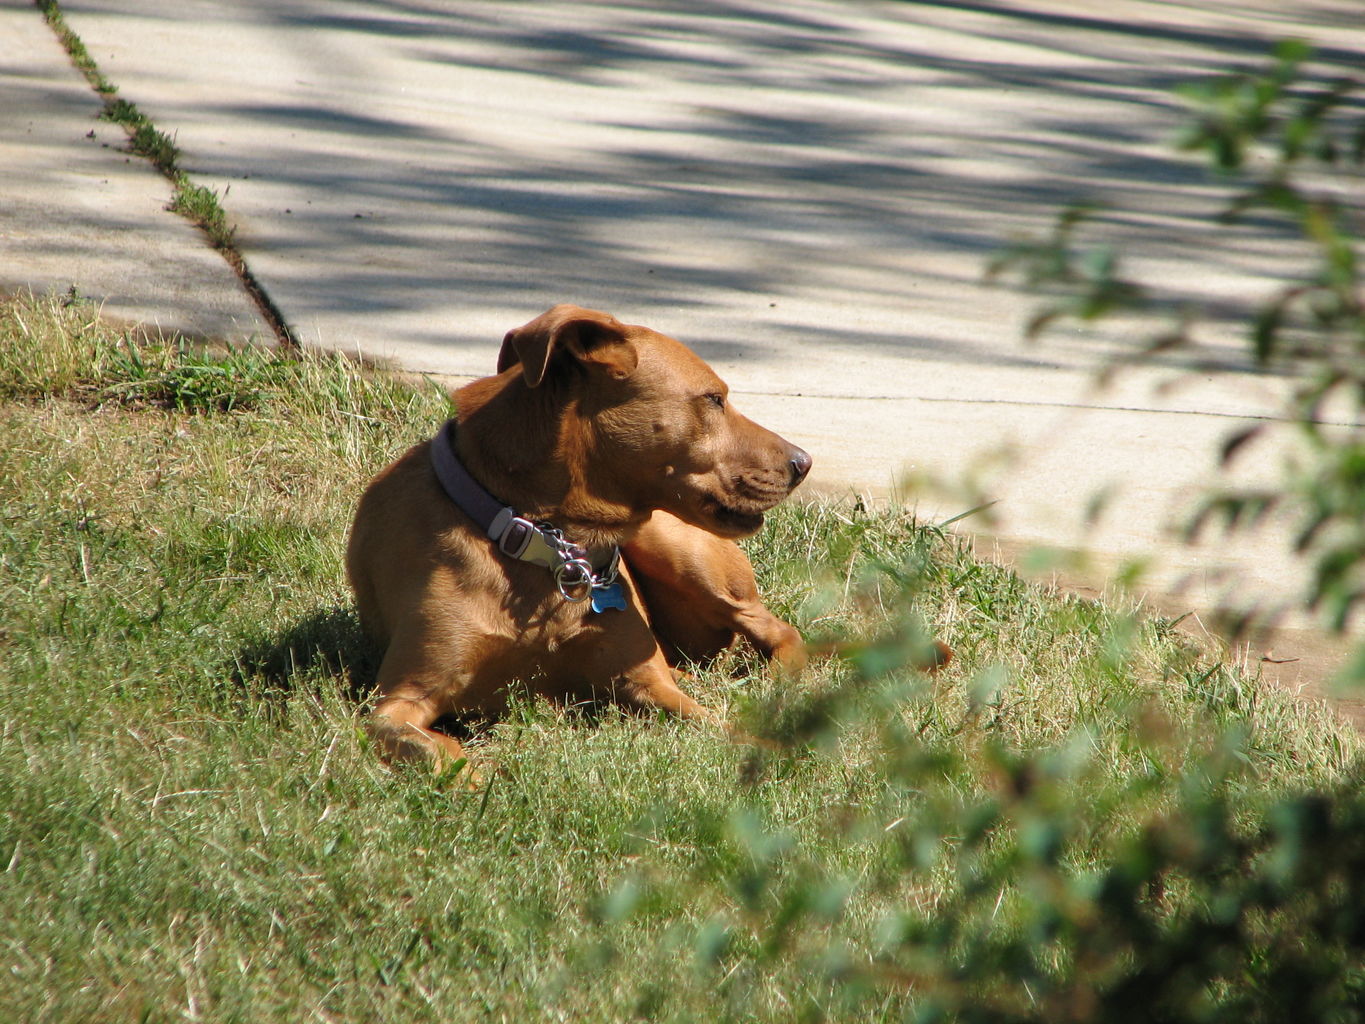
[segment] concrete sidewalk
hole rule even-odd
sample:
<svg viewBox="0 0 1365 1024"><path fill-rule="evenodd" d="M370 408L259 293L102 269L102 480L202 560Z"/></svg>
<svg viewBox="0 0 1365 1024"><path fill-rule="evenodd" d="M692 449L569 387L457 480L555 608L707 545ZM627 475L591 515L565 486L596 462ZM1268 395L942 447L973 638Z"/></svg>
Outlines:
<svg viewBox="0 0 1365 1024"><path fill-rule="evenodd" d="M0 291L26 286L37 292L75 290L100 302L106 315L192 336L269 336L250 301L221 257L206 246L197 230L164 208L172 193L167 181L147 163L124 152L125 134L118 126L97 121L102 104L71 63L34 4L0 3L0 217Z"/></svg>
<svg viewBox="0 0 1365 1024"><path fill-rule="evenodd" d="M1018 339L1035 301L980 283L985 259L1013 234L1045 231L1059 205L1095 197L1134 213L1105 230L1139 257L1133 269L1145 279L1235 313L1268 292L1297 254L1281 241L1246 232L1220 245L1206 230L1219 196L1167 146L1180 110L1169 89L1179 81L1261 64L1273 40L1295 34L1317 41L1323 61L1356 70L1365 63L1365 19L1356 0L1209 2L849 2L842 0L616 3L328 0L153 3L148 0L66 0L65 16L106 75L183 149L182 167L222 196L252 271L304 341L458 376L490 373L502 333L558 301L575 301L659 328L692 344L728 378L743 409L815 454L814 487L888 494L906 471L954 478L1009 451L1011 464L984 485L1007 541L1091 546L1110 562L1157 550L1153 583L1204 609L1225 600L1230 571L1238 598L1284 599L1302 576L1272 538L1191 550L1170 543L1162 527L1211 478L1218 442L1245 417L1272 414L1285 382L1246 371L1239 339L1226 323L1209 325L1202 337L1230 367L1161 391L1177 367L1132 372L1097 394L1092 375L1134 337L1062 334L1030 348ZM29 124L44 124L56 94L79 121L76 73L59 74L46 50L36 71L7 56ZM82 242L87 211L69 197L50 213L92 265L31 275L37 283L68 278L96 297L114 292L98 269L114 258ZM35 175L69 152L92 156L83 134L66 128L25 158ZM186 280L148 259L149 276L166 280L166 318ZM1107 516L1089 529L1083 512L1097 491L1112 491ZM46 31L36 10L4 10L5 25L30 20L26 38ZM960 501L924 498L927 516L944 518L965 510ZM162 222L171 215L120 199L131 220ZM1274 477L1275 457L1263 452L1244 472ZM12 278L15 256L0 249L0 278Z"/></svg>

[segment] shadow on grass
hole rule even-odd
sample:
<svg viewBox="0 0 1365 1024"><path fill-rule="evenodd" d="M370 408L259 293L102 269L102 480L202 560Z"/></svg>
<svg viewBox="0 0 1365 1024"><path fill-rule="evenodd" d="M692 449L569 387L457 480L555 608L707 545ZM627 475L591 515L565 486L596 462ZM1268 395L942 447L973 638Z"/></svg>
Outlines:
<svg viewBox="0 0 1365 1024"><path fill-rule="evenodd" d="M353 608L338 606L310 613L279 633L264 636L246 645L235 655L231 678L240 693L262 706L270 714L281 712L285 703L301 686L317 687L329 679L348 702L359 707L367 706L373 698L383 651L363 633ZM491 724L484 715L443 716L433 727L467 743Z"/></svg>
<svg viewBox="0 0 1365 1024"><path fill-rule="evenodd" d="M348 606L334 606L305 615L281 631L263 634L243 645L234 656L228 672L235 698L268 715L282 714L289 699L301 690L333 690L354 706L365 708L372 700L383 652L362 630L354 610ZM529 712L539 700L531 689L515 681L508 686L506 711L472 712L444 715L431 726L463 742L478 741L495 722ZM571 693L549 701L568 721L587 729L600 727L607 718L621 713L649 718L654 712L631 709L606 692ZM734 680L763 670L754 652L742 647L705 663L683 665L684 669L697 672L719 672ZM699 683L694 679L688 685L694 690Z"/></svg>
<svg viewBox="0 0 1365 1024"><path fill-rule="evenodd" d="M355 613L350 607L337 606L310 613L278 633L265 635L247 644L235 655L231 676L234 683L244 691L260 697L271 708L277 708L297 689L303 679L325 677L333 679L347 699L359 705L367 702L374 689L382 652L362 631Z"/></svg>

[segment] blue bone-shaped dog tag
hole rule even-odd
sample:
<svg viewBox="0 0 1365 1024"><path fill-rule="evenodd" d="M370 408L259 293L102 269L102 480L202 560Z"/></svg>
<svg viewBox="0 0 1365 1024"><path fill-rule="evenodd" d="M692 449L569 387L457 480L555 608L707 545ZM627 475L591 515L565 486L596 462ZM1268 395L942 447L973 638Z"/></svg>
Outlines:
<svg viewBox="0 0 1365 1024"><path fill-rule="evenodd" d="M599 613L613 608L622 610L626 610L626 601L621 583L617 582L606 586L593 587L591 593L591 607L593 611Z"/></svg>

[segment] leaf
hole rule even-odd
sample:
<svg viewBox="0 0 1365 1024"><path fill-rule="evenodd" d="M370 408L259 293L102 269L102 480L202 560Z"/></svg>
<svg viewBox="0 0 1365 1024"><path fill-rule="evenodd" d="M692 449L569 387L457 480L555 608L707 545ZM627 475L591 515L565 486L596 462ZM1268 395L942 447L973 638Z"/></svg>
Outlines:
<svg viewBox="0 0 1365 1024"><path fill-rule="evenodd" d="M1358 697L1365 688L1365 643L1357 643L1351 653L1333 681L1331 692L1345 696Z"/></svg>
<svg viewBox="0 0 1365 1024"><path fill-rule="evenodd" d="M1025 335L1028 340L1035 340L1051 324L1065 314L1066 308L1058 303L1043 308L1030 317L1025 326Z"/></svg>
<svg viewBox="0 0 1365 1024"><path fill-rule="evenodd" d="M945 529L949 526L992 507L998 503L998 499L979 504L963 512L957 514L937 524L934 529L941 530Z"/></svg>
<svg viewBox="0 0 1365 1024"><path fill-rule="evenodd" d="M1285 299L1263 306L1256 314L1252 326L1251 337L1253 352L1257 363L1263 366L1269 363L1274 353L1279 332L1283 322L1285 311ZM1223 461L1227 461L1227 454L1225 450Z"/></svg>
<svg viewBox="0 0 1365 1024"><path fill-rule="evenodd" d="M717 968L730 948L732 937L732 929L720 918L713 918L702 927L697 935L694 946L694 953L697 966L703 970Z"/></svg>
<svg viewBox="0 0 1365 1024"><path fill-rule="evenodd" d="M600 920L607 923L620 923L630 918L639 904L643 893L643 887L637 879L628 877L615 886L603 902L600 909Z"/></svg>
<svg viewBox="0 0 1365 1024"><path fill-rule="evenodd" d="M969 689L969 701L971 708L975 711L998 702L1003 691L1008 688L1010 680L1008 672L1003 666L997 664L989 666L980 672L971 683Z"/></svg>
<svg viewBox="0 0 1365 1024"><path fill-rule="evenodd" d="M1226 466L1231 463L1243 447L1259 436L1265 429L1265 424L1261 423L1247 427L1233 433L1223 444L1220 451L1220 464Z"/></svg>
<svg viewBox="0 0 1365 1024"><path fill-rule="evenodd" d="M1301 38L1289 37L1276 42L1273 52L1277 60L1281 62L1282 68L1293 70L1310 56L1313 49L1310 43Z"/></svg>

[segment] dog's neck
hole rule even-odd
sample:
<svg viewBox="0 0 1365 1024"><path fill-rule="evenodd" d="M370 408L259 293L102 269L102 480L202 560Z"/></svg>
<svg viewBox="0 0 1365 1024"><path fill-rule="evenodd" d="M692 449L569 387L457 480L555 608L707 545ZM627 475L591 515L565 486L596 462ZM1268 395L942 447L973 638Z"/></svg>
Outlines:
<svg viewBox="0 0 1365 1024"><path fill-rule="evenodd" d="M456 452L466 469L485 489L529 520L548 522L562 530L567 538L588 548L606 548L626 541L650 515L634 508L624 495L605 493L600 474L594 479L593 468L596 458L591 430L577 412L576 402L567 389L548 381L536 388L526 388L517 367L496 377L479 379L456 392L457 415Z"/></svg>

